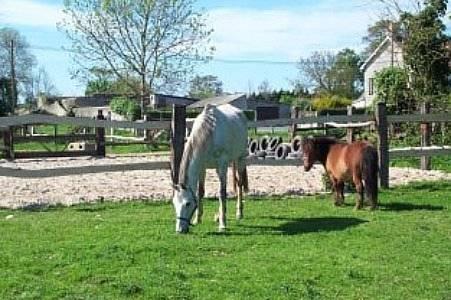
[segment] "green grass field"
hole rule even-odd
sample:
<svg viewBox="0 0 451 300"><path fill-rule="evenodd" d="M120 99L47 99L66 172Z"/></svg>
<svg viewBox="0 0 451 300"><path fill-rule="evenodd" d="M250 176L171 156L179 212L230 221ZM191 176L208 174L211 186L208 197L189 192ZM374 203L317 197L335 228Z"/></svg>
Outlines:
<svg viewBox="0 0 451 300"><path fill-rule="evenodd" d="M381 192L381 208L377 211L353 211L353 194L344 208L333 208L329 196L255 198L246 200L245 219L239 222L233 219L233 201L229 201L229 232L219 235L212 217L217 207L216 201L207 201L205 222L193 228L188 235L175 235L173 209L169 203L106 203L20 211L0 210L0 299L272 299L451 299L451 182L437 182L416 184Z"/></svg>

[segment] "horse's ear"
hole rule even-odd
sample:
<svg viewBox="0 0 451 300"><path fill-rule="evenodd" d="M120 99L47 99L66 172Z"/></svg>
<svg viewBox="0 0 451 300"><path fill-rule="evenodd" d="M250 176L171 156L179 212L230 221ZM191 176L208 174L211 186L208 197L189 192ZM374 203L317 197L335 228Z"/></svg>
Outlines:
<svg viewBox="0 0 451 300"><path fill-rule="evenodd" d="M179 192L180 190L180 185L172 184L172 187L174 190Z"/></svg>

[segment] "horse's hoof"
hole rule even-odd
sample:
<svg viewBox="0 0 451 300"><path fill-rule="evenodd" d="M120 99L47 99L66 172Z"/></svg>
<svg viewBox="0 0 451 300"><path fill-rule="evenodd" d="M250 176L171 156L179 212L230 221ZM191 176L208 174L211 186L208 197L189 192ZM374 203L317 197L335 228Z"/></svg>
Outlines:
<svg viewBox="0 0 451 300"><path fill-rule="evenodd" d="M243 219L243 215L241 214L237 214L236 216L236 220L238 220L238 221Z"/></svg>
<svg viewBox="0 0 451 300"><path fill-rule="evenodd" d="M202 221L200 220L195 220L197 219L193 220L192 225L197 225L202 223Z"/></svg>
<svg viewBox="0 0 451 300"><path fill-rule="evenodd" d="M362 209L362 207L360 206L355 206L354 209L354 211L358 211Z"/></svg>
<svg viewBox="0 0 451 300"><path fill-rule="evenodd" d="M225 233L226 232L226 228L224 227L219 227L218 230L219 233Z"/></svg>

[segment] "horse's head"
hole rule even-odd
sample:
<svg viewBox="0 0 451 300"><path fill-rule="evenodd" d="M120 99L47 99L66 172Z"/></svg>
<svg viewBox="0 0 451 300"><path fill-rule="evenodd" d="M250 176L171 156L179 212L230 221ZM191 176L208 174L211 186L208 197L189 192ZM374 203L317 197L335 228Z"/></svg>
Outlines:
<svg viewBox="0 0 451 300"><path fill-rule="evenodd" d="M312 167L315 161L317 160L315 150L315 145L314 141L310 138L307 138L302 141L303 165L305 171L309 171Z"/></svg>
<svg viewBox="0 0 451 300"><path fill-rule="evenodd" d="M197 206L196 195L192 189L183 185L175 185L174 188L173 204L175 209L176 215L176 232L181 233L188 233L191 220Z"/></svg>

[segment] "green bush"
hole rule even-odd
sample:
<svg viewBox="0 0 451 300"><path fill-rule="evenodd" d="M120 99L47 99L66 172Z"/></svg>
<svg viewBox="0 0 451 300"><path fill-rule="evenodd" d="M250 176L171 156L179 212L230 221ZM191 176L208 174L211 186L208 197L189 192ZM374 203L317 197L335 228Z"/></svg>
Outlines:
<svg viewBox="0 0 451 300"><path fill-rule="evenodd" d="M341 96L336 95L332 95L324 94L326 95L321 95L318 97L314 99L312 104L314 109L318 111L321 111L331 109L343 108L348 106L352 104L352 100L346 98Z"/></svg>
<svg viewBox="0 0 451 300"><path fill-rule="evenodd" d="M129 120L134 120L139 119L141 112L139 105L134 101L128 98L124 97L116 97L111 100L110 105L111 110L116 113L127 118Z"/></svg>

